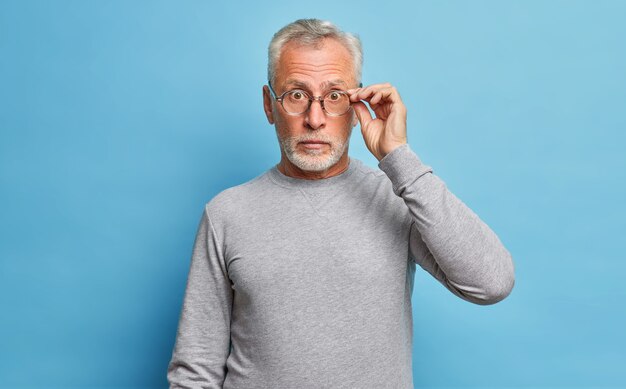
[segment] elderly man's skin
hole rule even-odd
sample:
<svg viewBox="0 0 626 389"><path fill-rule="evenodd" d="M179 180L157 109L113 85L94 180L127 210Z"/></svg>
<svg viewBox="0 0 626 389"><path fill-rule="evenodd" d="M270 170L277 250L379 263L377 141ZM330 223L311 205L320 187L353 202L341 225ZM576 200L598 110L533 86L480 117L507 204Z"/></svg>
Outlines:
<svg viewBox="0 0 626 389"><path fill-rule="evenodd" d="M269 123L276 125L277 134L281 138L306 134L312 132L319 131L337 141L345 142L349 140L350 129L360 122L362 134L367 147L379 161L386 155L400 145L407 143L406 128L406 109L396 89L389 84L375 84L360 88L356 88L355 70L350 53L342 44L333 39L327 39L318 47L300 46L292 43L285 44L275 69L275 78L272 84L278 96L286 91L297 87L317 96L323 95L331 89L343 90L349 93L353 109L343 116L335 117L326 115L318 101L313 102L309 110L303 114L296 116L288 115L279 103L273 99L267 86L263 86L264 108ZM323 172L305 171L294 165L285 155L282 149L278 168L283 174L293 177L308 179L320 179L335 176L346 170L349 164L348 147L337 163ZM298 152L308 155L304 144L300 143L296 146ZM363 101L367 102L377 117L372 117ZM328 154L330 145L324 145L324 154Z"/></svg>

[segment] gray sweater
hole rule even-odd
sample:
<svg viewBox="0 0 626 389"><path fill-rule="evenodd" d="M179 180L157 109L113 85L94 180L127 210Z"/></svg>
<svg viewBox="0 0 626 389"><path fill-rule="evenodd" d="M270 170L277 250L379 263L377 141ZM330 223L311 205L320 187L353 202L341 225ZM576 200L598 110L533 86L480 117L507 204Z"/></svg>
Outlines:
<svg viewBox="0 0 626 389"><path fill-rule="evenodd" d="M511 255L493 231L470 209L446 188L446 184L406 145L396 148L378 163L380 170L371 168L351 157L348 169L336 176L318 180L298 179L284 175L275 167L246 183L224 190L206 204L197 230L175 344L167 374L171 388L300 388L413 388L412 365L413 322L411 300L416 264L428 272L453 294L472 303L484 305L496 303L508 296L514 286L514 267Z"/></svg>

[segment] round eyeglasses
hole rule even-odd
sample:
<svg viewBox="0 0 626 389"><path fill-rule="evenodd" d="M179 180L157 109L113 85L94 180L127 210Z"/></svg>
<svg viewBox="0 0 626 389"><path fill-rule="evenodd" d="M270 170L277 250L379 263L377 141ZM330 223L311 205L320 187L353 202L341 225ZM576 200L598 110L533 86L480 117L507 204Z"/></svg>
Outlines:
<svg viewBox="0 0 626 389"><path fill-rule="evenodd" d="M309 109L313 101L318 100L324 112L330 116L341 116L345 114L350 110L351 106L350 98L347 92L336 90L332 90L323 96L311 96L306 92L300 89L295 89L287 91L277 97L270 83L268 83L269 88L274 98L279 101L286 112L291 115L301 115Z"/></svg>

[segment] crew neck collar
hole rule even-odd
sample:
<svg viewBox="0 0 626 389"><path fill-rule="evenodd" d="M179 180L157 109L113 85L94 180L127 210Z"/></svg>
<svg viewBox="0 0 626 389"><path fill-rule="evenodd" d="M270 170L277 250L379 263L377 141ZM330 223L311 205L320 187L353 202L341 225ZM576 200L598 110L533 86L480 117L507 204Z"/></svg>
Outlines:
<svg viewBox="0 0 626 389"><path fill-rule="evenodd" d="M309 189L335 187L339 185L343 185L355 171L360 161L356 159L349 157L349 163L348 168L339 174L331 177L320 179L307 179L288 176L279 171L277 165L274 165L269 171L270 178L278 185L290 188L300 188Z"/></svg>

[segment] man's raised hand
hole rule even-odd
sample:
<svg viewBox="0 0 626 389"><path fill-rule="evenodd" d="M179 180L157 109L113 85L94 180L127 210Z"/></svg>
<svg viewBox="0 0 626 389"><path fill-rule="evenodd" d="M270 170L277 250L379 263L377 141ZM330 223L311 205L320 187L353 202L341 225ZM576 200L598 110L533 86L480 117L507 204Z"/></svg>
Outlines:
<svg viewBox="0 0 626 389"><path fill-rule="evenodd" d="M379 161L397 147L407 143L406 123L407 111L396 88L388 83L371 85L361 88L349 89L350 99L361 126L362 134L367 147ZM376 115L374 119L363 101L367 102Z"/></svg>

